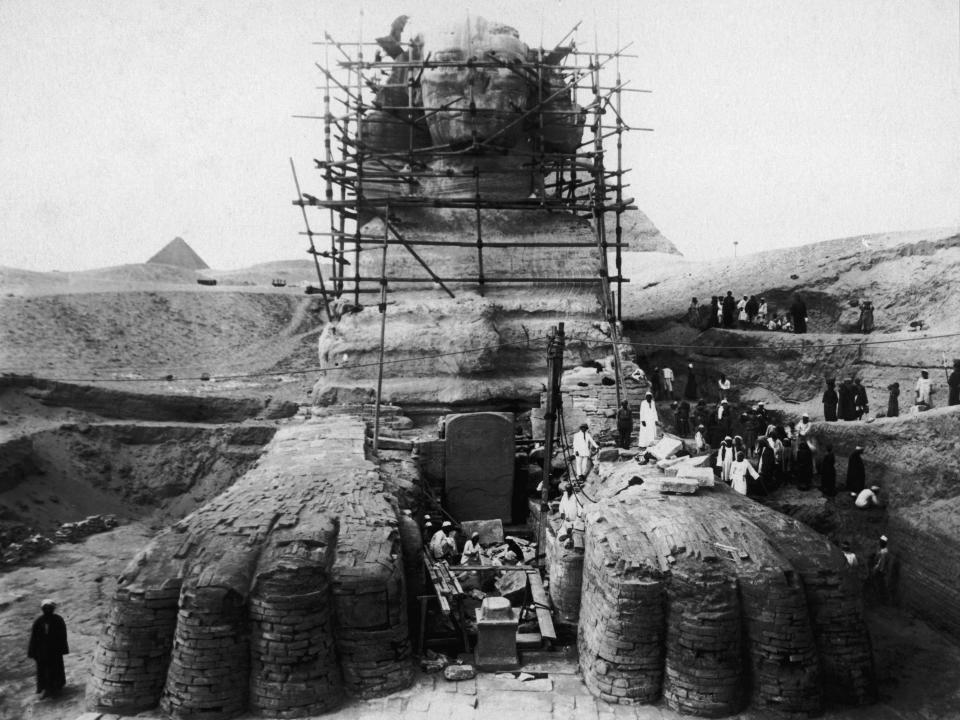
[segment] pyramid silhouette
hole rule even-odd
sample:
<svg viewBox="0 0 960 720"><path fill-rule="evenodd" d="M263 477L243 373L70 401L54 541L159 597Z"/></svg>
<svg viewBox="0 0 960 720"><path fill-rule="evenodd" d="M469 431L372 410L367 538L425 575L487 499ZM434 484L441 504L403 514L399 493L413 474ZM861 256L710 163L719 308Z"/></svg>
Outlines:
<svg viewBox="0 0 960 720"><path fill-rule="evenodd" d="M181 237L177 237L147 261L148 264L166 264L191 269L201 270L210 268L191 247Z"/></svg>

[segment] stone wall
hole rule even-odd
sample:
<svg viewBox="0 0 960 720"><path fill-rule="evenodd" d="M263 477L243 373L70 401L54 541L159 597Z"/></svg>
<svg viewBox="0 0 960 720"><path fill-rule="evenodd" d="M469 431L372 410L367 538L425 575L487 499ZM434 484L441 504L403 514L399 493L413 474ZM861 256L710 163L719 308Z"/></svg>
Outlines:
<svg viewBox="0 0 960 720"><path fill-rule="evenodd" d="M396 507L372 463L365 458L364 424L359 418L341 415L290 424L279 430L257 466L224 493L159 536L129 564L122 577L96 652L87 696L94 709L133 712L157 706L177 717L227 718L249 709L273 717L299 717L323 712L337 705L344 693L370 697L405 687L412 679L401 546Z"/></svg>
<svg viewBox="0 0 960 720"><path fill-rule="evenodd" d="M805 526L719 486L690 495L661 495L640 484L609 494L588 510L582 598L578 636L581 670L589 690L612 703L653 703L663 697L671 708L686 714L716 717L738 712L748 704L757 710L802 716L820 712L827 697L855 703L871 702L875 691L870 643L863 617L859 585L841 552Z"/></svg>
<svg viewBox="0 0 960 720"><path fill-rule="evenodd" d="M605 385L600 381L606 374L594 372L593 368L583 368L565 372L561 386L564 425L569 436L578 430L580 424L586 422L592 435L598 440L616 439L617 392L615 385ZM639 427L639 407L649 386L627 379L621 391L621 400L627 400L633 413L634 423L633 433L635 437ZM532 413L533 433L534 438L542 438L544 431L542 411L546 406L546 392L540 392L540 412Z"/></svg>
<svg viewBox="0 0 960 720"><path fill-rule="evenodd" d="M554 608L555 620L558 624L577 625L580 613L583 573L584 553L577 549L564 547L563 543L558 541L556 529L548 522L543 534L549 585L549 595Z"/></svg>

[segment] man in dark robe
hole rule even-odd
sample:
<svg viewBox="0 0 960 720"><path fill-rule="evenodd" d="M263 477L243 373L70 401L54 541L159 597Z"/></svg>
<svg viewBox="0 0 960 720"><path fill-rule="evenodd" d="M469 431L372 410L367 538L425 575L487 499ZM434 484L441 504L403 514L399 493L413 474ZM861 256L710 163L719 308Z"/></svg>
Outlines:
<svg viewBox="0 0 960 720"><path fill-rule="evenodd" d="M700 319L699 307L697 298L693 297L687 312L687 321L690 326L695 329L699 329Z"/></svg>
<svg viewBox="0 0 960 720"><path fill-rule="evenodd" d="M776 468L776 463L773 449L767 441L767 436L762 436L759 441L758 476L757 480L763 495L767 494L770 490L775 488L774 484Z"/></svg>
<svg viewBox="0 0 960 720"><path fill-rule="evenodd" d="M853 493L858 493L863 490L866 485L865 480L865 469L862 456L863 447L857 446L851 454L849 458L846 479L846 491Z"/></svg>
<svg viewBox="0 0 960 720"><path fill-rule="evenodd" d="M732 291L728 291L722 302L722 310L723 326L726 328L730 328L734 327L736 318L736 301L732 294Z"/></svg>
<svg viewBox="0 0 960 720"><path fill-rule="evenodd" d="M799 295L794 295L791 305L790 310L793 322L793 328L795 333L800 334L806 333L807 329L806 323L807 321L807 309L805 303Z"/></svg>
<svg viewBox="0 0 960 720"><path fill-rule="evenodd" d="M869 408L866 390L865 390L860 379L856 378L854 381L854 400L856 419L861 420L865 414L869 413Z"/></svg>
<svg viewBox="0 0 960 720"><path fill-rule="evenodd" d="M813 465L813 456L810 447L804 438L796 438L797 445L796 460L794 469L799 490L806 490L810 489L812 485Z"/></svg>
<svg viewBox="0 0 960 720"><path fill-rule="evenodd" d="M661 391L661 371L659 366L655 366L648 377L650 384L650 391L653 395L655 400L660 398L662 394Z"/></svg>
<svg viewBox="0 0 960 720"><path fill-rule="evenodd" d="M855 396L855 389L852 382L852 378L848 378L843 381L838 389L839 407L839 415L842 420L849 421L857 419L856 413Z"/></svg>
<svg viewBox="0 0 960 720"><path fill-rule="evenodd" d="M624 400L620 408L617 412L618 444L620 448L626 449L630 448L632 429L633 431L633 414L629 407L629 402Z"/></svg>
<svg viewBox="0 0 960 720"><path fill-rule="evenodd" d="M41 603L42 615L33 622L27 656L36 662L36 692L45 696L56 696L66 684L63 655L69 653L66 626L63 618L54 612L56 605L52 600L46 599Z"/></svg>
<svg viewBox="0 0 960 720"><path fill-rule="evenodd" d="M680 436L685 437L690 436L690 419L691 407L688 401L685 399L680 401L676 413L677 427L677 431Z"/></svg>
<svg viewBox="0 0 960 720"><path fill-rule="evenodd" d="M828 444L826 447L826 452L820 463L820 488L823 495L827 497L834 497L836 494L836 480L835 457L832 445Z"/></svg>
<svg viewBox="0 0 960 720"><path fill-rule="evenodd" d="M947 383L949 388L948 401L948 405L952 406L960 404L960 359L954 359L953 364L953 369L948 378Z"/></svg>
<svg viewBox="0 0 960 720"><path fill-rule="evenodd" d="M838 419L837 410L839 399L835 386L835 379L826 379L827 388L824 392L822 400L824 417L824 421L835 421Z"/></svg>
<svg viewBox="0 0 960 720"><path fill-rule="evenodd" d="M693 401L698 399L698 390L696 378L694 373L693 364L689 363L684 393L684 397L688 400Z"/></svg>
<svg viewBox="0 0 960 720"><path fill-rule="evenodd" d="M759 310L759 303L756 296L750 296L745 308L748 318L749 323L752 325L755 320Z"/></svg>
<svg viewBox="0 0 960 720"><path fill-rule="evenodd" d="M888 385L889 396L888 400L887 417L899 417L899 399L900 389L898 381Z"/></svg>
<svg viewBox="0 0 960 720"><path fill-rule="evenodd" d="M718 326L718 316L720 312L720 304L718 296L712 296L711 300L709 320L708 328Z"/></svg>

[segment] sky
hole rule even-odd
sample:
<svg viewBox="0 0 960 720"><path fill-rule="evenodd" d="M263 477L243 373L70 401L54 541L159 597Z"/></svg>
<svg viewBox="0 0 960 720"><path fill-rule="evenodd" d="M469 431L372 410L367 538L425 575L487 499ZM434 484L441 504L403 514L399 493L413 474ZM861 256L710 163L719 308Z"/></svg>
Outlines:
<svg viewBox="0 0 960 720"><path fill-rule="evenodd" d="M581 20L575 40L580 48L610 50L630 44L620 70L629 87L653 92L624 94L625 121L654 131L629 133L625 142L628 194L683 254L696 258L738 254L867 233L960 225L960 0L647 0L587 3L564 0L489 2L276 0L261 2L166 0L0 0L0 265L35 270L78 270L144 261L178 235L214 268L228 269L307 256L288 158L295 159L304 191L322 197L323 187L311 159L322 155L322 123L293 117L322 113L321 76L313 63L324 60L323 32L346 41L386 34L394 16L410 14L410 29L425 29L467 12L514 25L528 45L551 47Z"/></svg>

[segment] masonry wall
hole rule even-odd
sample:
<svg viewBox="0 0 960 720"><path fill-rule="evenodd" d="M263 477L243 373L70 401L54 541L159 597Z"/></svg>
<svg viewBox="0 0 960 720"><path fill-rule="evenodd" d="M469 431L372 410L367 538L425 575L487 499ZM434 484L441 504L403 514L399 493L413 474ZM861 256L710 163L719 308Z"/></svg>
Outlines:
<svg viewBox="0 0 960 720"><path fill-rule="evenodd" d="M398 516L375 467L365 456L363 421L344 415L289 424L276 434L257 466L224 493L159 536L130 563L122 577L97 649L88 692L88 703L95 709L130 712L157 706L175 717L228 718L249 710L276 717L301 717L331 710L346 693L362 696L380 695L407 686L413 678Z"/></svg>

